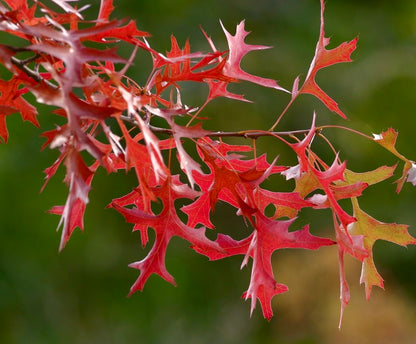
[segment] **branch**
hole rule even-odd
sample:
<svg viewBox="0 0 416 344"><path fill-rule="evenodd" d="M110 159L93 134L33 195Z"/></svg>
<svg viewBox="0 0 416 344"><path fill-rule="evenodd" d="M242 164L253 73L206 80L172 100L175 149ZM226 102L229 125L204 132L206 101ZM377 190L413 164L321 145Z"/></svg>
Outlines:
<svg viewBox="0 0 416 344"><path fill-rule="evenodd" d="M303 130L283 131L274 131L258 130L236 131L227 132L221 131L212 131L207 133L204 137L239 137L256 139L260 137L271 136L291 136L299 134L306 134L310 132L310 129L301 129ZM156 127L149 124L148 126L151 131L155 133L164 134L171 136L173 136L175 132L171 129L167 128ZM121 116L121 119L126 122L130 123L134 125L139 125L133 118L126 116ZM320 132L323 127L317 127L314 132Z"/></svg>
<svg viewBox="0 0 416 344"><path fill-rule="evenodd" d="M40 55L35 55L24 60L20 60L12 55L11 60L12 64L22 71L37 82L40 83L44 82L46 84L50 87L56 90L58 86L45 79L37 72L31 69L27 66L27 64L36 60L39 56Z"/></svg>
<svg viewBox="0 0 416 344"><path fill-rule="evenodd" d="M269 136L292 136L298 134L307 134L310 130L309 128L304 130L284 131L279 131L273 132L261 130L254 130L234 132L226 132L220 131L214 132L210 132L204 136L213 137L239 137L256 139L260 137ZM318 127L315 131L319 131Z"/></svg>

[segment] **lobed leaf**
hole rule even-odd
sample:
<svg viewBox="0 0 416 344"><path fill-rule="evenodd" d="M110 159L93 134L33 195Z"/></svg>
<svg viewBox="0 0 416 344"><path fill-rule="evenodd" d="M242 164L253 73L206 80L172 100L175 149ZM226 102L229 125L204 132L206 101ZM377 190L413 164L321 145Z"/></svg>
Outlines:
<svg viewBox="0 0 416 344"><path fill-rule="evenodd" d="M402 246L406 246L410 244L416 244L416 239L411 236L408 232L408 226L396 224L395 223L387 224L379 221L373 218L360 209L357 198L353 198L352 201L354 213L354 216L357 220L351 227L349 231L353 235L364 235L363 243L369 255L363 260L360 282L365 284L365 290L367 299L369 299L373 285L384 288L383 280L376 268L373 259L372 249L375 241L380 240L390 241L391 242Z"/></svg>
<svg viewBox="0 0 416 344"><path fill-rule="evenodd" d="M335 112L342 117L346 118L345 114L340 109L337 103L320 88L316 82L315 78L317 73L319 70L337 63L351 62L351 54L356 48L358 37L349 42L345 42L335 48L329 50L325 48L329 43L330 39L325 37L324 24L324 8L325 10L324 0L321 0L321 19L320 32L314 56L309 69L308 73L304 82L300 89L297 92L297 86L295 86L296 91L296 95L303 93L308 93L314 95L324 103L331 111Z"/></svg>

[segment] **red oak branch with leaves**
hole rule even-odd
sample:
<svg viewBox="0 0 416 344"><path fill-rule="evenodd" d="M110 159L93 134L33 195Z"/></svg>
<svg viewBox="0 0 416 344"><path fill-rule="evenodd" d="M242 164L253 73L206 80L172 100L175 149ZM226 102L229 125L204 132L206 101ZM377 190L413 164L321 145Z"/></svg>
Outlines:
<svg viewBox="0 0 416 344"><path fill-rule="evenodd" d="M331 245L337 245L340 276L341 324L343 311L350 298L344 267L344 255L349 255L362 262L361 282L369 299L373 285L383 288L383 281L374 264L372 250L375 240L386 240L404 246L416 243L415 239L409 235L407 225L380 222L361 210L358 199L368 187L392 177L398 166L382 166L369 172L355 173L348 168L324 133L331 129L349 130L383 147L400 159L404 165L396 184L399 193L406 181L416 184L416 164L396 151L397 132L393 129L371 136L348 128L328 125L316 127L314 111L310 128L278 132L279 123L295 100L302 94L310 94L316 97L331 111L343 118L347 118L334 99L318 85L315 78L321 69L340 63L349 62L357 44L357 38L331 49L324 30L324 1L321 0L320 32L314 56L305 79L295 77L291 91L285 90L275 80L253 75L242 69L241 61L251 51L269 49L267 46L246 44L245 21L238 23L234 36L221 24L229 49L220 52L204 30L208 52L193 52L188 40L182 49L175 37L171 36L171 49L166 53L157 52L149 43L147 32L139 30L133 20L110 20L114 8L112 0L102 0L97 18L91 21L83 18L84 8L74 7L64 0L52 0L54 6L49 7L41 1L3 0L0 4L0 30L25 42L18 46L0 44L0 62L8 71L0 81L0 136L6 144L9 137L6 122L8 116L19 112L24 119L39 127L37 109L24 98L25 94L32 93L37 102L53 106L55 114L66 120L64 124L42 134L46 139L45 146L59 151L58 159L45 170L47 183L61 167L66 170L65 179L69 192L65 204L53 207L49 212L60 215L61 239L59 249L63 249L76 227L83 229L83 218L95 172L103 168L109 173L133 169L138 181L130 193L112 200L109 204L140 232L143 247L148 246L148 229L155 231L155 239L145 258L129 265L140 273L129 294L142 290L152 273L175 285L175 280L165 267L166 251L172 237L177 236L189 242L193 250L214 260L236 255L242 255L242 267L251 262L251 276L248 289L242 297L251 299L251 313L259 300L265 318L270 319L273 314L271 303L273 296L288 291L288 286L277 282L272 266L273 251L285 248L300 248L312 250ZM213 98L224 97L239 101L249 101L242 95L230 92L227 87L242 80L288 94L288 102L270 129L256 129L236 132L210 131L204 129L203 109ZM234 207L252 233L239 241L226 234L218 233L214 241L206 236L206 231L215 229L211 216L218 202L225 202ZM254 145L234 145L224 142L229 137L245 137L249 143L265 135L287 145L297 157L298 163L294 166L280 166L276 158L257 153ZM295 228L294 222L304 208L329 209L333 220L333 235L329 238L312 235L308 226ZM126 74L135 60L138 49L146 52L152 57L152 66L145 84L140 85ZM205 83L209 91L199 107L189 107L182 102L180 85L185 82ZM275 173L296 181L292 192L265 189L263 182ZM313 148L313 140L323 139L335 154L331 162L324 161ZM125 59L118 55L117 48L121 42L131 46L131 58ZM339 200L350 199L353 212L345 210ZM196 157L185 148L191 143L198 153ZM176 159L182 171L175 174L173 166ZM174 203L179 199L188 201L179 209ZM153 211L156 203L162 208L158 214ZM265 212L271 205L274 214Z"/></svg>

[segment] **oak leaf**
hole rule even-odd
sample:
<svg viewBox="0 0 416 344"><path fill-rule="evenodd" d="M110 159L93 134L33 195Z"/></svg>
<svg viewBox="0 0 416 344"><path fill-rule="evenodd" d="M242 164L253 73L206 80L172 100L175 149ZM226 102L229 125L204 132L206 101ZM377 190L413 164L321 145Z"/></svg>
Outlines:
<svg viewBox="0 0 416 344"><path fill-rule="evenodd" d="M221 21L221 25L226 36L229 48L229 56L227 57L227 61L224 67L224 74L229 77L241 80L245 80L266 87L272 88L288 92L283 88L274 80L252 75L242 70L240 65L243 57L251 51L268 49L271 47L260 45L252 45L245 43L245 39L249 32L245 30L244 26L245 24L244 20L237 24L235 36L232 35L226 30Z"/></svg>
<svg viewBox="0 0 416 344"><path fill-rule="evenodd" d="M363 261L360 282L365 284L365 290L367 299L369 299L373 285L384 288L383 280L376 268L373 259L372 249L375 241L380 240L390 241L391 242L402 246L406 246L410 244L416 244L416 239L411 236L408 232L408 226L392 223L383 223L373 218L360 209L357 198L353 198L352 201L354 213L354 216L357 220L351 227L349 231L352 235L364 235L363 243L369 255Z"/></svg>
<svg viewBox="0 0 416 344"><path fill-rule="evenodd" d="M175 206L175 201L180 198L194 199L199 193L191 189L185 184L180 183L177 175L169 178L160 186L156 187L152 190L156 197L161 200L163 208L161 212L157 215L148 214L137 208L131 209L123 207L113 201L112 206L123 215L128 222L141 225L145 225L154 229L156 236L155 241L152 248L143 260L130 264L129 266L140 270L140 275L131 288L129 295L138 290L142 290L146 282L151 274L157 274L170 283L176 285L172 276L167 270L165 264L165 258L167 247L172 237L178 236L190 242L195 250L209 257L212 252L223 252L223 249L215 242L209 240L205 235L205 228L191 228L184 224L177 214Z"/></svg>
<svg viewBox="0 0 416 344"><path fill-rule="evenodd" d="M271 264L271 260L273 252L279 249L290 248L317 249L323 246L327 246L335 244L332 240L315 236L310 233L308 225L297 231L289 231L289 227L293 223L295 219L285 220L272 220L260 213L255 213L255 229L253 233L244 239L237 241L225 235L218 235L217 241L225 251L225 253L214 253L210 255L210 259L218 259L233 255L241 254L245 255L242 265L242 267L248 263L249 256L253 259L250 283L248 290L242 295L246 299L251 298L251 313L255 310L257 298L261 305L264 317L269 320L274 315L271 306L271 301L274 295L286 292L288 289L286 285L276 282Z"/></svg>
<svg viewBox="0 0 416 344"><path fill-rule="evenodd" d="M358 37L349 42L345 42L335 48L329 50L325 48L329 44L330 38L325 37L324 26L324 0L321 0L321 17L320 32L314 56L305 80L301 88L297 91L297 82L294 83L294 88L293 92L294 96L303 93L308 93L314 95L324 103L330 110L335 112L342 117L346 118L345 114L340 109L337 103L322 90L317 84L315 79L316 75L319 70L337 63L351 62L351 54L356 48Z"/></svg>
<svg viewBox="0 0 416 344"><path fill-rule="evenodd" d="M373 134L373 140L383 147L389 151L403 161L404 161L404 165L401 177L395 182L397 183L396 192L399 193L403 186L406 181L413 183L412 177L414 172L414 162L410 160L405 157L400 153L398 151L396 147L396 143L398 135L398 132L392 128L387 129L389 130L383 132L380 134Z"/></svg>

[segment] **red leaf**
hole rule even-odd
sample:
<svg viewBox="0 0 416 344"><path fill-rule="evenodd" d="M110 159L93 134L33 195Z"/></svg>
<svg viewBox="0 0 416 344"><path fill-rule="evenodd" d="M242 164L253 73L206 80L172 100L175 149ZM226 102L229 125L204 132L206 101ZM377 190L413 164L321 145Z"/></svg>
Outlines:
<svg viewBox="0 0 416 344"><path fill-rule="evenodd" d="M201 195L197 199L197 200L190 204L182 207L181 210L188 215L187 225L191 227L195 227L199 223L206 227L213 229L214 227L210 219L211 207L210 199L209 194L209 189L213 182L213 174L206 175L194 171L193 176L195 183L200 187L201 191Z"/></svg>
<svg viewBox="0 0 416 344"><path fill-rule="evenodd" d="M275 206L275 213L273 217L274 218L285 216L292 217L296 216L297 212L304 207L310 207L314 204L302 198L299 193L295 192L274 192L260 188L258 188L255 192L256 203L260 211L264 213L267 206L271 204ZM289 208L293 210L292 212L287 210L286 208Z"/></svg>
<svg viewBox="0 0 416 344"><path fill-rule="evenodd" d="M138 290L142 290L147 280L151 274L157 274L170 283L175 284L174 280L165 267L165 260L166 250L172 236L178 236L190 242L193 248L199 252L208 256L216 252L224 252L217 243L211 241L204 236L205 228L191 228L185 225L180 219L176 213L175 204L175 200L182 198L194 199L198 193L191 189L187 185L179 183L179 178L173 178L168 178L161 186L152 189L154 193L162 202L163 208L160 214L156 215L150 215L139 209L128 209L120 206L116 203L112 203L112 206L123 215L128 222L148 226L154 229L156 236L155 241L152 248L146 257L141 261L130 264L129 266L140 270L141 272L139 277L133 285L130 291L130 295Z"/></svg>
<svg viewBox="0 0 416 344"><path fill-rule="evenodd" d="M271 258L274 251L279 249L288 248L318 249L323 246L328 246L336 243L332 240L311 235L307 226L300 230L289 232L289 227L295 219L284 221L275 221L268 218L260 213L256 213L255 231L245 239L237 241L226 235L219 234L216 242L223 248L225 252L214 252L210 253L209 258L213 260L235 255L244 254L245 256L242 266L246 265L250 256L253 260L250 285L247 291L243 295L244 299L251 298L251 313L254 311L257 299L259 300L262 308L264 317L270 321L273 314L271 306L271 300L274 295L282 293L288 290L287 286L277 283L275 279L271 263Z"/></svg>
<svg viewBox="0 0 416 344"><path fill-rule="evenodd" d="M135 119L142 134L145 141L147 150L150 157L155 175L157 180L160 178L164 179L167 175L169 173L167 167L165 166L161 152L160 142L159 140L142 118L142 117L137 114L135 109L141 106L141 101L140 97L136 97L131 93L124 89L120 89L122 96L126 102L128 111L130 116ZM124 133L127 137L126 131L124 125L119 117L117 117L120 127L123 128L124 126Z"/></svg>
<svg viewBox="0 0 416 344"><path fill-rule="evenodd" d="M316 75L319 70L334 64L352 61L350 56L355 49L358 38L356 38L349 42L345 42L333 49L327 51L326 47L329 43L329 38L325 38L324 25L324 0L321 0L321 22L319 39L316 47L315 54L309 69L307 76L303 85L297 93L308 93L313 95L320 99L330 110L335 112L344 118L346 118L345 114L340 110L336 102L325 93L317 84L315 80Z"/></svg>
<svg viewBox="0 0 416 344"><path fill-rule="evenodd" d="M225 97L231 99L243 101L248 102L252 102L249 100L245 99L243 95L241 95L235 94L230 92L226 89L229 83L230 82L222 81L218 81L209 79L205 81L208 85L209 87L209 94L207 100L207 102L215 98L220 97Z"/></svg>
<svg viewBox="0 0 416 344"><path fill-rule="evenodd" d="M127 62L115 53L115 49L110 49L100 50L83 46L82 41L113 28L118 25L119 22L114 21L109 23L97 26L93 28L78 30L66 30L63 28L57 30L46 24L40 23L33 25L23 25L22 31L26 34L39 38L40 42L36 42L27 48L35 52L40 52L52 55L63 61L65 65L65 70L63 75L66 80L75 83L85 83L82 73L83 66L86 62L97 61Z"/></svg>
<svg viewBox="0 0 416 344"><path fill-rule="evenodd" d="M240 150L242 151L246 150L247 146L228 145L224 143L216 144L209 140L218 152L219 161L214 164L223 165L224 171L229 170L233 176L237 171L242 173L236 175L238 186L236 183L236 192L239 196L235 196L235 192L231 191L233 186L232 182L227 186L221 188L216 199L224 201L238 208L242 205L245 209L247 206L239 200L240 195L239 190L245 189L248 203L249 199L253 200L251 205L259 207L262 211L270 202L257 193L268 190L258 189L255 188L268 169L270 174L280 172L283 167L268 164L264 154L256 159L246 160L238 159L238 154L226 154L234 150L236 151ZM215 167L211 174L205 175L194 171L193 176L196 184L200 187L202 194L198 197L196 201L180 209L188 215L188 225L192 227L199 223L210 228L214 228L210 220L210 213L214 211L213 205L211 200L213 189L220 186L215 185L215 177L222 178L223 173L219 172L215 173ZM255 171L252 176L255 180L246 178L249 171ZM227 163L223 163L222 159L226 159ZM313 204L305 202L309 205ZM203 156L201 151L201 158Z"/></svg>
<svg viewBox="0 0 416 344"><path fill-rule="evenodd" d="M136 21L132 20L125 25L107 29L83 39L83 40L87 39L91 41L103 42L107 43L112 42L117 42L117 40L122 40L129 43L133 44L138 45L142 48L146 46L137 38L142 37L146 37L150 35L150 34L144 31L138 30L136 25ZM102 25L98 25L99 28Z"/></svg>
<svg viewBox="0 0 416 344"><path fill-rule="evenodd" d="M211 171L207 176L194 171L193 176L196 183L200 188L202 193L195 202L185 206L181 209L188 215L188 225L193 226L200 223L209 228L213 228L210 218L210 213L214 211L216 203L220 200L227 202L238 209L238 213L243 215L250 221L255 208L257 208L257 202L259 198L255 193L259 184L271 174L280 172L287 168L267 163L265 154L255 159L242 159L242 156L234 152L241 152L250 151L252 148L248 146L226 144L222 142L215 142L207 138L198 141L200 157L207 163Z"/></svg>
<svg viewBox="0 0 416 344"><path fill-rule="evenodd" d="M331 166L329 167L325 165L323 171L316 168L314 163L318 164L317 157L312 154L309 157L307 153L309 145L310 145L315 134L315 113L314 115L310 131L302 141L294 144L290 144L290 147L297 153L300 166L296 190L303 196L304 196L317 189L321 189L324 191L330 206L342 224L343 228L347 228L347 225L355 221L354 217L350 215L338 204L334 186L334 182L344 181L344 174L346 167L346 162L338 163L338 156L336 156ZM362 185L364 188L366 185Z"/></svg>
<svg viewBox="0 0 416 344"><path fill-rule="evenodd" d="M154 215L151 209L151 198L143 192L143 187L139 187L128 194L122 197L112 200L112 203L108 206L114 208L114 204L120 207L124 207L129 205L133 205L145 213L150 215ZM142 246L145 247L148 241L148 225L140 222L141 223L135 223L133 230L134 231L140 230L141 240ZM154 200L155 200L153 193L149 190Z"/></svg>
<svg viewBox="0 0 416 344"><path fill-rule="evenodd" d="M103 22L109 22L109 18L111 13L113 12L114 8L113 4L113 0L101 0L100 5L100 7L98 17L97 19L98 23Z"/></svg>
<svg viewBox="0 0 416 344"><path fill-rule="evenodd" d="M60 221L58 225L58 229L63 225L59 250L61 251L65 246L75 228L79 227L82 231L83 227L83 218L86 205L88 202L88 195L92 179L95 171L98 165L96 164L90 168L86 166L80 154L70 146L64 151L63 151L60 158L52 165L51 170L47 169L46 171L48 179L54 174L62 161L64 161L66 168L65 182L69 185L69 192L65 206L55 206L50 211L51 213L61 215Z"/></svg>
<svg viewBox="0 0 416 344"><path fill-rule="evenodd" d="M261 214L256 213L256 230L247 253L253 258L252 274L249 288L244 295L246 299L252 297L251 312L255 309L256 298L258 298L262 307L264 317L270 320L273 314L271 307L271 300L274 295L284 292L288 290L286 286L279 284L275 281L271 264L271 257L273 252L278 249L289 248L317 249L323 246L334 245L333 241L329 239L316 237L310 234L308 226L305 226L302 230L288 232L289 227L295 220L281 221L274 221L269 219Z"/></svg>
<svg viewBox="0 0 416 344"><path fill-rule="evenodd" d="M206 82L213 79L223 81L236 81L234 79L224 75L223 71L225 60L219 61L218 58L224 53L218 52L204 54L197 52L191 53L189 41L186 41L184 49L180 49L176 39L172 34L171 39L171 48L166 57L156 52L152 53L154 68L159 68L164 67L163 71L156 75L155 84L158 95L171 85L178 87L178 82L183 81ZM193 59L200 59L197 63L192 66L191 63Z"/></svg>
<svg viewBox="0 0 416 344"><path fill-rule="evenodd" d="M348 224L355 222L355 218L344 211L338 203L336 195L331 186L334 181L344 180L344 172L346 167L346 163L344 162L341 164L337 163L337 157L330 168L323 172L315 170L313 172L319 181L321 186L328 198L328 200L333 210L338 217L344 228L347 228Z"/></svg>
<svg viewBox="0 0 416 344"><path fill-rule="evenodd" d="M171 128L173 133L173 139L174 139L178 155L178 159L181 168L185 173L192 187L194 186L195 182L193 178L193 171L197 172L202 173L200 166L186 151L182 145L181 138L193 138L202 137L208 133L207 131L203 130L201 125L199 124L192 127L184 127L176 124L172 118L167 118L167 121Z"/></svg>
<svg viewBox="0 0 416 344"><path fill-rule="evenodd" d="M225 29L222 23L220 23L226 36L229 48L229 55L226 63L224 67L224 75L235 79L244 80L261 85L261 86L273 88L280 90L287 91L279 86L275 80L263 78L261 77L252 75L242 70L240 64L243 57L252 50L262 50L270 48L270 47L259 45L249 45L244 42L245 38L249 33L244 28L244 20L237 25L235 36L233 36Z"/></svg>
<svg viewBox="0 0 416 344"><path fill-rule="evenodd" d="M61 239L60 250L62 250L66 244L75 228L78 227L82 230L84 229L84 224L83 220L86 204L81 199L77 198L71 205L65 206L55 206L51 208L48 212L52 214L60 215L61 216L65 216L67 222L64 227ZM67 206L69 210L65 210Z"/></svg>
<svg viewBox="0 0 416 344"><path fill-rule="evenodd" d="M245 183L255 182L264 176L265 170L257 170L253 163L253 167L240 170L235 169L231 161L238 165L239 160L232 154L228 155L233 146L229 145L225 146L212 144L201 141L199 147L201 157L211 170L213 182L209 189L209 195L211 211L213 211L215 206L219 199L223 200L238 208L247 219L251 222L251 215L254 211L254 202L252 194L255 186L249 185L250 192L244 193ZM243 199L244 196L248 199Z"/></svg>
<svg viewBox="0 0 416 344"><path fill-rule="evenodd" d="M34 107L28 102L20 95L19 86L21 85L21 81L15 77L7 81L0 80L0 105L1 103L0 112L0 136L6 143L8 139L8 133L6 124L5 117L11 114L16 112L20 112L23 120L29 121L36 126L39 127L39 124L36 118L37 112L36 108Z"/></svg>
<svg viewBox="0 0 416 344"><path fill-rule="evenodd" d="M4 66L10 70L14 69L12 64L11 59L15 54L15 52L5 46L0 44L0 61Z"/></svg>

